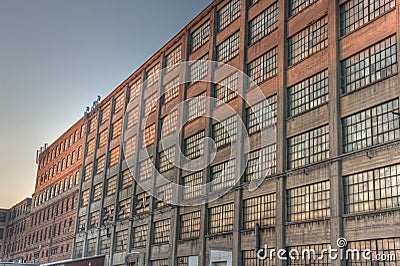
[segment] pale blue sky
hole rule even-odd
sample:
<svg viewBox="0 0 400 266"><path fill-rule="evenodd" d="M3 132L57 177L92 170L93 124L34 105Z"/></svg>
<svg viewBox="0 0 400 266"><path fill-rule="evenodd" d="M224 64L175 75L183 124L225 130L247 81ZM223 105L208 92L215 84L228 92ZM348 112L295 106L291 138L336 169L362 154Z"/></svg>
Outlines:
<svg viewBox="0 0 400 266"><path fill-rule="evenodd" d="M33 193L36 173L35 151L46 142L51 143L82 116L85 106L91 104L97 95L106 96L160 48L165 44L209 4L211 0L89 0L0 0L0 122L1 126L0 141L0 189L0 207L9 207Z"/></svg>

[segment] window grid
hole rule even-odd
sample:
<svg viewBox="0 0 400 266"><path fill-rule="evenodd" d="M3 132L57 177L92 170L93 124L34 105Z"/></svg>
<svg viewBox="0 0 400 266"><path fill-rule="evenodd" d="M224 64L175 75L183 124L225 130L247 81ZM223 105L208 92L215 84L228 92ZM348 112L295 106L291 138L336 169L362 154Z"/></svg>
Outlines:
<svg viewBox="0 0 400 266"><path fill-rule="evenodd" d="M170 134L175 131L176 131L177 127L178 113L177 109L176 111L167 114L162 120L162 137L164 137Z"/></svg>
<svg viewBox="0 0 400 266"><path fill-rule="evenodd" d="M341 34L345 35L356 30L361 27L365 24L371 21L395 7L397 1L393 0L378 0L380 1L372 0L352 0L346 2L340 7L341 11Z"/></svg>
<svg viewBox="0 0 400 266"><path fill-rule="evenodd" d="M90 133L94 131L95 131L97 124L97 117L95 117L91 119L90 122L89 131ZM59 155L60 154L62 149L62 144L60 147Z"/></svg>
<svg viewBox="0 0 400 266"><path fill-rule="evenodd" d="M243 205L243 229L245 230L254 229L257 224L262 228L275 225L276 209L276 194L274 193L244 200Z"/></svg>
<svg viewBox="0 0 400 266"><path fill-rule="evenodd" d="M167 206L171 203L172 199L172 187L171 183L169 183L167 184L156 188L157 201L156 208L161 208Z"/></svg>
<svg viewBox="0 0 400 266"><path fill-rule="evenodd" d="M88 205L89 201L90 189L88 189L82 192L82 202L81 206L83 207Z"/></svg>
<svg viewBox="0 0 400 266"><path fill-rule="evenodd" d="M115 98L115 104L114 113L116 113L123 109L125 104L125 94L123 93L121 94Z"/></svg>
<svg viewBox="0 0 400 266"><path fill-rule="evenodd" d="M210 235L215 234L231 232L233 231L233 225L234 207L234 203L230 203L230 204L223 205L215 207L209 208L209 231Z"/></svg>
<svg viewBox="0 0 400 266"><path fill-rule="evenodd" d="M251 181L258 180L267 176L276 174L276 143L257 150L253 151L248 154L248 159L246 171L246 181Z"/></svg>
<svg viewBox="0 0 400 266"><path fill-rule="evenodd" d="M102 173L105 169L106 164L106 160L105 160L106 158L104 154L103 156L99 157L96 162L96 174Z"/></svg>
<svg viewBox="0 0 400 266"><path fill-rule="evenodd" d="M136 124L137 124L139 115L139 109L137 106L130 111L128 112L127 119L127 128L131 128L132 127Z"/></svg>
<svg viewBox="0 0 400 266"><path fill-rule="evenodd" d="M183 199L186 200L194 198L202 195L203 174L203 173L204 172L201 171L194 173L187 176L183 177L183 184L184 188L183 195Z"/></svg>
<svg viewBox="0 0 400 266"><path fill-rule="evenodd" d="M268 258L264 260L260 260L257 256L257 254L255 250L254 249L252 250L243 250L242 253L242 265L245 266L275 266L276 264L276 260L274 255L272 258ZM273 248L269 248L269 246L266 252L268 253L266 254L271 254Z"/></svg>
<svg viewBox="0 0 400 266"><path fill-rule="evenodd" d="M133 175L130 169L128 169L122 172L121 190L125 189L132 186L133 184Z"/></svg>
<svg viewBox="0 0 400 266"><path fill-rule="evenodd" d="M107 184L106 195L108 196L112 195L116 193L117 180L117 176L114 176L106 180Z"/></svg>
<svg viewBox="0 0 400 266"><path fill-rule="evenodd" d="M388 77L398 72L397 57L397 51L396 36L392 36L342 61L342 93L347 93Z"/></svg>
<svg viewBox="0 0 400 266"><path fill-rule="evenodd" d="M144 129L143 136L143 148L147 147L153 144L154 144L155 138L155 124L152 124Z"/></svg>
<svg viewBox="0 0 400 266"><path fill-rule="evenodd" d="M86 230L86 217L87 219L86 215L79 217L78 226L78 232L82 232ZM54 227L54 231L53 235L55 234L55 230L56 230L54 226L53 229Z"/></svg>
<svg viewBox="0 0 400 266"><path fill-rule="evenodd" d="M256 59L248 64L248 74L250 78L251 81L256 83L258 86L266 80L271 78L277 74L277 66L278 60L277 51L278 53L277 47L275 47L260 57Z"/></svg>
<svg viewBox="0 0 400 266"><path fill-rule="evenodd" d="M278 4L279 3L275 2L259 15L249 22L249 45L253 44L269 34L273 31L278 28Z"/></svg>
<svg viewBox="0 0 400 266"><path fill-rule="evenodd" d="M289 7L290 16L293 16L298 13L305 9L317 1L319 0L290 0Z"/></svg>
<svg viewBox="0 0 400 266"><path fill-rule="evenodd" d="M240 31L238 31L235 33L216 47L217 61L224 63L228 62L239 54L240 44Z"/></svg>
<svg viewBox="0 0 400 266"><path fill-rule="evenodd" d="M145 100L145 104L144 102L145 108L144 106L145 112L144 110L145 116L147 116L152 113L156 111L157 110L158 94L156 93L154 93L146 99Z"/></svg>
<svg viewBox="0 0 400 266"><path fill-rule="evenodd" d="M110 105L106 105L108 106L102 108L101 115L102 113L101 118L101 124L103 124L108 121L109 121L110 115ZM75 139L77 139L76 136Z"/></svg>
<svg viewBox="0 0 400 266"><path fill-rule="evenodd" d="M92 199L93 197L93 202L99 201L101 198L103 190L103 187L102 183L100 183L94 186L93 194Z"/></svg>
<svg viewBox="0 0 400 266"><path fill-rule="evenodd" d="M147 236L147 224L145 224L140 226L134 227L133 231L133 243L132 243L134 248L141 248L146 246Z"/></svg>
<svg viewBox="0 0 400 266"><path fill-rule="evenodd" d="M141 87L142 87L141 80L137 80L137 81L130 85L130 101L134 99L140 95Z"/></svg>
<svg viewBox="0 0 400 266"><path fill-rule="evenodd" d="M325 16L314 23L300 32L289 38L288 42L289 54L289 65L293 65L306 58L327 47L328 45L328 18L329 17Z"/></svg>
<svg viewBox="0 0 400 266"><path fill-rule="evenodd" d="M373 107L347 117L342 120L343 131L343 149L345 153L356 151L375 145L398 139L400 136L399 119L393 112L399 112L399 100L396 99L377 106Z"/></svg>
<svg viewBox="0 0 400 266"><path fill-rule="evenodd" d="M89 229L97 228L99 226L100 218L100 211L96 211L90 214L90 227Z"/></svg>
<svg viewBox="0 0 400 266"><path fill-rule="evenodd" d="M151 157L144 160L139 163L139 180L142 181L148 180L151 179L153 170L153 166L152 157Z"/></svg>
<svg viewBox="0 0 400 266"><path fill-rule="evenodd" d="M179 76L178 76L168 83L165 86L164 103L166 104L173 100L175 98L179 96L179 82L180 84Z"/></svg>
<svg viewBox="0 0 400 266"><path fill-rule="evenodd" d="M288 264L291 265L309 265L328 266L332 265L330 258L330 257L326 252L326 250L330 250L331 248L330 244L314 244L310 245L296 246L287 247L287 251L290 252L291 250L295 250L299 252L300 256L299 258L292 259L288 258ZM302 254L304 250L315 250L315 260L312 253L311 252L310 259L309 259L306 252L304 260L301 258L301 254ZM322 252L325 251L324 253ZM318 259L321 258L323 259Z"/></svg>
<svg viewBox="0 0 400 266"><path fill-rule="evenodd" d="M220 148L230 144L236 141L237 135L237 117L238 116L234 115L214 125L213 126L213 138L218 149L219 148Z"/></svg>
<svg viewBox="0 0 400 266"><path fill-rule="evenodd" d="M400 164L388 166L343 177L344 179L345 214L395 208L400 207Z"/></svg>
<svg viewBox="0 0 400 266"><path fill-rule="evenodd" d="M225 162L211 167L211 190L214 191L222 190L222 189L231 187L235 185L235 159L228 161Z"/></svg>
<svg viewBox="0 0 400 266"><path fill-rule="evenodd" d="M330 182L328 181L318 183L309 185L288 190L287 192L288 196L287 207L288 205L288 222L292 222L310 220L323 218L330 217Z"/></svg>
<svg viewBox="0 0 400 266"><path fill-rule="evenodd" d="M207 42L208 42L210 35L210 21L207 21L201 26L197 29L191 34L191 50L192 52L198 49L199 48Z"/></svg>
<svg viewBox="0 0 400 266"><path fill-rule="evenodd" d="M189 266L189 257L187 256L185 257L177 257L177 266Z"/></svg>
<svg viewBox="0 0 400 266"><path fill-rule="evenodd" d="M190 85L191 85L203 79L207 76L208 72L208 54L207 54L195 62L189 67Z"/></svg>
<svg viewBox="0 0 400 266"><path fill-rule="evenodd" d="M252 106L247 109L247 127L249 134L251 134L274 125L277 123L277 95L268 98Z"/></svg>
<svg viewBox="0 0 400 266"><path fill-rule="evenodd" d="M182 46L180 45L177 47L166 56L167 68L170 68L177 64L181 62L182 58Z"/></svg>
<svg viewBox="0 0 400 266"><path fill-rule="evenodd" d="M322 161L329 158L329 127L330 126L326 125L321 127L301 134L288 139L288 164L290 169L295 168Z"/></svg>
<svg viewBox="0 0 400 266"><path fill-rule="evenodd" d="M154 266L167 266L169 265L168 260L169 259L158 259L160 260L155 260L151 261L151 265Z"/></svg>
<svg viewBox="0 0 400 266"><path fill-rule="evenodd" d="M153 85L159 81L160 69L160 64L158 64L151 68L152 69L147 70L147 78L146 82L147 84L147 88L151 87Z"/></svg>
<svg viewBox="0 0 400 266"><path fill-rule="evenodd" d="M185 156L190 159L194 159L199 157L203 155L204 153L204 143L205 131L203 130L185 139Z"/></svg>
<svg viewBox="0 0 400 266"><path fill-rule="evenodd" d="M300 114L328 102L328 70L326 70L294 85L288 89L288 94L289 108L288 113L289 117Z"/></svg>
<svg viewBox="0 0 400 266"><path fill-rule="evenodd" d="M122 231L116 232L116 233L115 252L121 252L126 251L127 247L128 234L128 230L124 230Z"/></svg>
<svg viewBox="0 0 400 266"><path fill-rule="evenodd" d="M94 153L95 145L95 138L94 138L88 142L87 147L88 147L87 150L87 156L89 156L93 154Z"/></svg>
<svg viewBox="0 0 400 266"><path fill-rule="evenodd" d="M170 219L165 219L167 220L158 221L154 223L154 236L153 243L155 244L168 243L170 238Z"/></svg>
<svg viewBox="0 0 400 266"><path fill-rule="evenodd" d="M400 261L400 238L387 238L385 239L374 239L353 241L349 241L347 248L354 250L372 250L371 255L370 253L371 258L376 258L376 254L386 255L386 258L390 258L390 255L396 254L395 258L385 262L379 263L379 265L398 265ZM360 256L360 260L353 262L351 257L346 263L346 265L353 265L356 263L357 265L364 266L371 265L371 259L366 260L363 256Z"/></svg>
<svg viewBox="0 0 400 266"><path fill-rule="evenodd" d="M228 102L233 99L237 96L238 88L238 72L236 72L233 74L221 81L216 84L214 88L215 92L215 97L220 101L217 101L216 105L218 106L222 104L224 102Z"/></svg>
<svg viewBox="0 0 400 266"><path fill-rule="evenodd" d="M182 240L186 240L190 239L199 238L200 236L201 218L201 211L198 211L190 213L181 215L180 218L180 230L179 239Z"/></svg>
<svg viewBox="0 0 400 266"><path fill-rule="evenodd" d="M105 236L101 236L100 239L100 254L109 254L110 250L111 243L111 239L106 235Z"/></svg>
<svg viewBox="0 0 400 266"><path fill-rule="evenodd" d="M119 202L119 209L118 216L118 220L122 220L127 219L130 217L131 209L131 198L129 198L125 200Z"/></svg>
<svg viewBox="0 0 400 266"><path fill-rule="evenodd" d="M150 211L150 205L151 197L148 193L144 192L145 193L141 193L136 196L136 214L141 214L146 213Z"/></svg>
<svg viewBox="0 0 400 266"><path fill-rule="evenodd" d="M120 153L120 149L119 149L120 147L119 146L110 151L110 163L109 167L111 167L117 165L119 161Z"/></svg>
<svg viewBox="0 0 400 266"><path fill-rule="evenodd" d="M125 158L128 158L134 155L136 152L137 139L136 136L134 136L130 138L125 142Z"/></svg>
<svg viewBox="0 0 400 266"><path fill-rule="evenodd" d="M175 146L173 146L161 152L160 151L160 156L159 169L160 173L162 173L174 168L175 154Z"/></svg>
<svg viewBox="0 0 400 266"><path fill-rule="evenodd" d="M188 114L188 121L190 121L202 116L205 115L206 109L206 104L207 100L206 98L206 94L205 92L201 94L197 96L196 96L188 101L187 116Z"/></svg>
<svg viewBox="0 0 400 266"><path fill-rule="evenodd" d="M92 176L92 172L93 164L91 163L85 166L85 170L84 181L90 180Z"/></svg>
<svg viewBox="0 0 400 266"><path fill-rule="evenodd" d="M114 139L121 136L122 128L122 119L119 119L119 120L114 123L113 122L112 128L113 130L112 135L112 139Z"/></svg>
<svg viewBox="0 0 400 266"><path fill-rule="evenodd" d="M223 30L225 28L240 16L241 4L241 0L232 0L226 5L219 10L218 9L217 16L217 27L219 31Z"/></svg>

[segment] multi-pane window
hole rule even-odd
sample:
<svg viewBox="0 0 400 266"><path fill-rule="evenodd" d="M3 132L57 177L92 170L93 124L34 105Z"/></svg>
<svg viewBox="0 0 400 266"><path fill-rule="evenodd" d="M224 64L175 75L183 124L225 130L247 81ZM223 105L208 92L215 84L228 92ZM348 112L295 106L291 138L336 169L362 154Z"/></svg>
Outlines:
<svg viewBox="0 0 400 266"><path fill-rule="evenodd" d="M89 130L90 133L95 131L97 124L97 117L95 117L91 119L90 122L89 128L90 132ZM60 152L61 154L62 147L61 145L60 148Z"/></svg>
<svg viewBox="0 0 400 266"><path fill-rule="evenodd" d="M332 265L331 260L331 256L327 255L326 251L332 249L330 244L314 244L310 245L296 246L291 246L287 247L288 254L299 254L299 256L292 256L292 258L288 258L288 265L294 265L298 266L309 265L330 266ZM300 254L306 254L310 251L315 251L315 257L313 253L310 253L310 256L306 255L304 257Z"/></svg>
<svg viewBox="0 0 400 266"><path fill-rule="evenodd" d="M182 58L182 46L180 45L178 46L166 56L166 67L169 68L170 68L177 64L181 62Z"/></svg>
<svg viewBox="0 0 400 266"><path fill-rule="evenodd" d="M140 214L145 213L150 211L150 204L151 198L149 194L145 192L143 193L141 193L136 196L136 204L135 208L136 210L136 214Z"/></svg>
<svg viewBox="0 0 400 266"><path fill-rule="evenodd" d="M106 159L105 155L102 156L97 159L96 166L97 166L96 169L96 174L98 174L104 171L106 162L105 158Z"/></svg>
<svg viewBox="0 0 400 266"><path fill-rule="evenodd" d="M105 106L107 107L102 108L101 115L101 124L103 124L109 120L110 116L110 105Z"/></svg>
<svg viewBox="0 0 400 266"><path fill-rule="evenodd" d="M111 167L117 165L119 161L120 154L120 150L119 146L115 148L110 151L110 161L109 166Z"/></svg>
<svg viewBox="0 0 400 266"><path fill-rule="evenodd" d="M190 84L193 84L203 79L207 76L208 72L208 54L207 54L192 64L190 65L189 70Z"/></svg>
<svg viewBox="0 0 400 266"><path fill-rule="evenodd" d="M379 210L400 207L400 164L389 166L381 168L347 176L344 177L345 214Z"/></svg>
<svg viewBox="0 0 400 266"><path fill-rule="evenodd" d="M317 219L328 217L330 217L330 183L328 180L323 182L317 183L301 187L290 189L287 192L288 198L287 202L288 214L288 222L292 222Z"/></svg>
<svg viewBox="0 0 400 266"><path fill-rule="evenodd" d="M218 30L222 30L226 27L232 22L240 16L241 2L241 0L231 0L231 1L219 10L218 9L217 16L217 26Z"/></svg>
<svg viewBox="0 0 400 266"><path fill-rule="evenodd" d="M159 169L160 173L167 171L173 168L174 167L175 155L175 146L173 146L161 152L160 155Z"/></svg>
<svg viewBox="0 0 400 266"><path fill-rule="evenodd" d="M191 34L191 50L192 52L196 50L206 43L207 42L208 42L210 35L210 21L207 21L197 29Z"/></svg>
<svg viewBox="0 0 400 266"><path fill-rule="evenodd" d="M380 16L396 6L396 0L352 0L350 1L346 1L341 7L341 34L344 35L356 30L361 27L365 24Z"/></svg>
<svg viewBox="0 0 400 266"><path fill-rule="evenodd" d="M230 144L236 141L237 135L237 117L238 116L234 115L214 125L213 126L213 138L215 142L217 148L220 148Z"/></svg>
<svg viewBox="0 0 400 266"><path fill-rule="evenodd" d="M278 52L277 48L276 47L266 52L265 54L249 63L247 68L248 70L248 74L250 78L251 81L259 85L260 84L266 80L270 78L271 78L277 74Z"/></svg>
<svg viewBox="0 0 400 266"><path fill-rule="evenodd" d="M235 73L222 80L215 85L215 96L219 101L215 104L218 106L222 104L222 102L227 102L233 99L237 96L238 86L239 81L238 80L238 72L235 72Z"/></svg>
<svg viewBox="0 0 400 266"><path fill-rule="evenodd" d="M288 139L288 162L289 168L296 168L321 161L329 158L329 126L325 125L316 129L306 132Z"/></svg>
<svg viewBox="0 0 400 266"><path fill-rule="evenodd" d="M131 207L131 198L129 198L125 200L119 202L119 209L118 216L118 220L122 220L127 219L130 217Z"/></svg>
<svg viewBox="0 0 400 266"><path fill-rule="evenodd" d="M130 100L132 100L139 96L140 95L141 87L142 87L141 80L137 80L137 81L130 85Z"/></svg>
<svg viewBox="0 0 400 266"><path fill-rule="evenodd" d="M200 196L202 195L202 186L201 186L203 182L203 173L204 172L201 171L194 173L187 176L183 177L183 187L184 185L183 198L185 200Z"/></svg>
<svg viewBox="0 0 400 266"><path fill-rule="evenodd" d="M157 259L159 260L155 260L151 261L151 266L168 266L169 264L168 259Z"/></svg>
<svg viewBox="0 0 400 266"><path fill-rule="evenodd" d="M114 139L121 136L122 129L122 125L123 123L122 119L119 119L119 120L113 123L112 128L112 139Z"/></svg>
<svg viewBox="0 0 400 266"><path fill-rule="evenodd" d="M275 225L276 209L276 194L274 193L244 200L243 205L243 229L247 230L250 229L254 229L256 224L257 224L262 228Z"/></svg>
<svg viewBox="0 0 400 266"><path fill-rule="evenodd" d="M81 206L83 207L88 205L89 201L90 189L88 189L82 192L81 202Z"/></svg>
<svg viewBox="0 0 400 266"><path fill-rule="evenodd" d="M121 190L125 189L132 186L133 184L133 175L130 169L128 169L122 172Z"/></svg>
<svg viewBox="0 0 400 266"><path fill-rule="evenodd" d="M156 197L157 201L156 208L161 208L167 206L171 203L172 197L172 186L171 182L156 188Z"/></svg>
<svg viewBox="0 0 400 266"><path fill-rule="evenodd" d="M277 2L275 2L259 15L249 22L249 43L250 45L258 41L269 34L273 31L278 28L278 6Z"/></svg>
<svg viewBox="0 0 400 266"><path fill-rule="evenodd" d="M85 170L84 181L90 180L90 179L92 176L93 164L91 163L85 166Z"/></svg>
<svg viewBox="0 0 400 266"><path fill-rule="evenodd" d="M151 87L153 85L158 82L160 73L160 64L158 64L151 68L152 69L147 70L147 88Z"/></svg>
<svg viewBox="0 0 400 266"><path fill-rule="evenodd" d="M152 176L153 164L152 159L151 157L144 160L139 163L139 177L140 181L142 181L149 180Z"/></svg>
<svg viewBox="0 0 400 266"><path fill-rule="evenodd" d="M371 250L370 258L365 258L365 256L361 256L358 260L357 257L351 258L353 256L348 256L350 257L346 264L347 265L370 265L374 263L377 265L399 265L400 259L400 238L385 238L383 239L374 239L353 241L349 241L347 246L348 250L357 250L362 251ZM386 262L381 261L371 262L371 258L377 258L379 253L380 258L386 258Z"/></svg>
<svg viewBox="0 0 400 266"><path fill-rule="evenodd" d="M307 111L328 102L328 71L326 70L319 73L288 88L288 98L289 104L288 115L291 116L297 115Z"/></svg>
<svg viewBox="0 0 400 266"><path fill-rule="evenodd" d="M201 94L189 100L187 104L187 109L188 121L193 120L204 115L206 111L206 101L207 103L206 94L204 93Z"/></svg>
<svg viewBox="0 0 400 266"><path fill-rule="evenodd" d="M111 239L106 235L100 237L100 254L109 254L111 243Z"/></svg>
<svg viewBox="0 0 400 266"><path fill-rule="evenodd" d="M154 223L154 236L153 243L155 244L168 243L170 238L170 219L165 219L167 220L158 221Z"/></svg>
<svg viewBox="0 0 400 266"><path fill-rule="evenodd" d="M239 54L240 44L240 31L238 31L235 33L216 47L217 61L224 63L228 62Z"/></svg>
<svg viewBox="0 0 400 266"><path fill-rule="evenodd" d="M84 241L80 241L75 243L75 257L78 258L82 258L83 256L84 245ZM38 258L40 253L35 253L35 258L37 257ZM36 255L37 254L37 256Z"/></svg>
<svg viewBox="0 0 400 266"><path fill-rule="evenodd" d="M136 136L134 136L125 141L125 151L124 149L125 154L125 158L128 158L134 155L136 151L136 148L137 140Z"/></svg>
<svg viewBox="0 0 400 266"><path fill-rule="evenodd" d="M146 223L145 225L137 226L133 228L133 248L141 248L146 246L147 236L147 229L148 227Z"/></svg>
<svg viewBox="0 0 400 266"><path fill-rule="evenodd" d="M134 107L133 109L128 112L127 117L127 128L130 128L136 124L137 124L139 115L139 109L138 107Z"/></svg>
<svg viewBox="0 0 400 266"><path fill-rule="evenodd" d="M115 250L115 252L121 252L126 251L128 242L128 230L124 230L116 233Z"/></svg>
<svg viewBox="0 0 400 266"><path fill-rule="evenodd" d="M246 181L251 181L258 180L267 176L272 175L276 173L276 143L257 150L251 151L248 155L248 159L246 171Z"/></svg>
<svg viewBox="0 0 400 266"><path fill-rule="evenodd" d="M168 83L165 86L164 102L165 104L171 101L179 95L179 82L180 84L179 76L178 76Z"/></svg>
<svg viewBox="0 0 400 266"><path fill-rule="evenodd" d="M201 212L199 211L181 215L180 218L180 226L179 239L184 240L196 238L200 238L201 217Z"/></svg>
<svg viewBox="0 0 400 266"><path fill-rule="evenodd" d="M204 153L204 143L205 131L203 130L185 139L185 156L190 159L194 159L199 157L203 155Z"/></svg>
<svg viewBox="0 0 400 266"><path fill-rule="evenodd" d="M312 55L328 46L328 16L323 17L303 30L293 36L289 38L288 42L289 54L289 65L292 65Z"/></svg>
<svg viewBox="0 0 400 266"><path fill-rule="evenodd" d="M100 211L96 211L90 214L90 222L89 229L97 228L99 226L100 218Z"/></svg>
<svg viewBox="0 0 400 266"><path fill-rule="evenodd" d="M289 15L292 16L298 13L312 4L319 0L290 0L289 7Z"/></svg>
<svg viewBox="0 0 400 266"><path fill-rule="evenodd" d="M399 110L399 100L396 99L365 110L347 117L342 120L343 131L343 149L345 153L360 150L364 148L383 143L397 139L400 137L400 125L399 117L395 115Z"/></svg>
<svg viewBox="0 0 400 266"><path fill-rule="evenodd" d="M177 130L178 111L176 110L172 112L167 114L162 120L162 137L164 137Z"/></svg>
<svg viewBox="0 0 400 266"><path fill-rule="evenodd" d="M89 156L93 154L94 153L95 145L95 138L91 140L87 143L87 156Z"/></svg>
<svg viewBox="0 0 400 266"><path fill-rule="evenodd" d="M177 266L189 266L189 257L187 256L183 257L177 257Z"/></svg>
<svg viewBox="0 0 400 266"><path fill-rule="evenodd" d="M87 219L86 215L84 216L80 216L78 220L78 232L82 232L86 230L86 219Z"/></svg>
<svg viewBox="0 0 400 266"><path fill-rule="evenodd" d="M116 113L123 109L125 104L125 94L123 93L119 95L115 98L115 102L114 113Z"/></svg>
<svg viewBox="0 0 400 266"><path fill-rule="evenodd" d="M247 109L247 127L249 134L251 134L274 125L276 124L277 120L277 96L275 95L266 99L252 106Z"/></svg>
<svg viewBox="0 0 400 266"><path fill-rule="evenodd" d="M106 195L108 196L112 195L116 193L117 180L117 176L114 176L108 179L107 180Z"/></svg>
<svg viewBox="0 0 400 266"><path fill-rule="evenodd" d="M254 249L252 250L243 250L242 253L242 264L240 265L247 266L275 266L276 264L275 252L272 252L273 248L268 246L267 250L263 252L268 252L265 254L272 254L272 258L270 257L264 260L260 260L257 255L257 253Z"/></svg>
<svg viewBox="0 0 400 266"><path fill-rule="evenodd" d="M146 99L145 98L144 106L145 104L144 108L145 110L144 109L145 116L147 116L151 113L155 112L157 108L158 94L156 93L154 93Z"/></svg>
<svg viewBox="0 0 400 266"><path fill-rule="evenodd" d="M226 188L234 186L235 182L235 160L231 160L211 167L211 187L212 191L217 191Z"/></svg>
<svg viewBox="0 0 400 266"><path fill-rule="evenodd" d="M104 211L103 218L103 224L108 225L112 223L114 219L114 205L111 205L106 207L102 210Z"/></svg>
<svg viewBox="0 0 400 266"><path fill-rule="evenodd" d="M143 136L143 144L142 142L143 148L146 147L147 147L153 144L155 140L155 124L152 124L144 129Z"/></svg>
<svg viewBox="0 0 400 266"><path fill-rule="evenodd" d="M98 183L100 184L95 185L93 191L93 197L92 195L93 202L99 201L101 198L103 190L103 187L102 183Z"/></svg>
<svg viewBox="0 0 400 266"><path fill-rule="evenodd" d="M215 234L224 233L233 231L233 227L234 207L234 203L229 203L231 204L222 205L210 208L209 209L209 233L210 235Z"/></svg>
<svg viewBox="0 0 400 266"><path fill-rule="evenodd" d="M342 93L347 93L363 87L392 75L398 72L396 36L392 36L342 61Z"/></svg>

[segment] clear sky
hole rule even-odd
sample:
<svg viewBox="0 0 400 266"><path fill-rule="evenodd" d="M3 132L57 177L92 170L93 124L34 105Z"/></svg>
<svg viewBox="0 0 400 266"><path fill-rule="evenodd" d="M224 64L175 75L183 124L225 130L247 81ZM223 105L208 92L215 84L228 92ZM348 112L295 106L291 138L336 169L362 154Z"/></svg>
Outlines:
<svg viewBox="0 0 400 266"><path fill-rule="evenodd" d="M0 0L0 140L0 207L10 207L33 193L36 173L35 154L37 149L46 142L51 143L81 117L86 105L91 105L97 95L106 96L165 44L209 4L212 0L49 0Z"/></svg>

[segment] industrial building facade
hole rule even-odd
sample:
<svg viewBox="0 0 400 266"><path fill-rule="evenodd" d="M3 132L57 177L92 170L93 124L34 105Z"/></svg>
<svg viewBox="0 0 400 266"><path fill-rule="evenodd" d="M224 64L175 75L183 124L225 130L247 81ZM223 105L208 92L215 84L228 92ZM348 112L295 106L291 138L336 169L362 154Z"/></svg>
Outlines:
<svg viewBox="0 0 400 266"><path fill-rule="evenodd" d="M256 254L255 239L270 249L298 250L313 249L319 254L326 248L339 248L337 240L344 237L348 243L347 248L371 249L374 254L398 254L388 265L398 265L400 258L400 191L399 114L400 86L398 77L400 13L400 2L393 0L353 0L349 1L301 0L229 0L215 1L86 116L87 131L82 171L73 256L77 258L105 254L111 255L111 265L334 265L355 265L355 261L332 260L327 256L320 260L281 260L274 256L261 261ZM163 202L177 196L183 200L194 199L200 195L199 184L211 183L211 191L219 191L230 185L239 171L245 174L229 193L200 206L175 206ZM226 73L224 80L216 80L220 69L211 67L204 60L223 62L244 72L257 84L266 97L249 106L239 95L254 99L253 90L236 72ZM178 169L168 158L176 158L180 149L189 160L216 153L209 167L196 171ZM235 117L224 117L224 108L203 100L202 96L214 97L233 108L246 125L251 147L246 151L243 146L243 130ZM174 196L170 184L158 185L152 165L170 181L190 188ZM276 127L276 142L264 146L259 131L271 127ZM176 146L163 147L160 142L178 129L181 136ZM195 61L184 74L173 70L160 71L185 61ZM153 180L153 197L134 180ZM267 169L268 176L255 191L248 190L250 182L262 178ZM240 157L228 159L232 147L249 159L246 165ZM183 100L189 100L184 109L172 110ZM215 146L203 141L204 137L214 139ZM371 265L370 261L361 259L357 265ZM208 117L221 117L220 123ZM191 81L180 86L182 79ZM190 121L181 126L184 118ZM205 78L213 82L200 82Z"/></svg>

